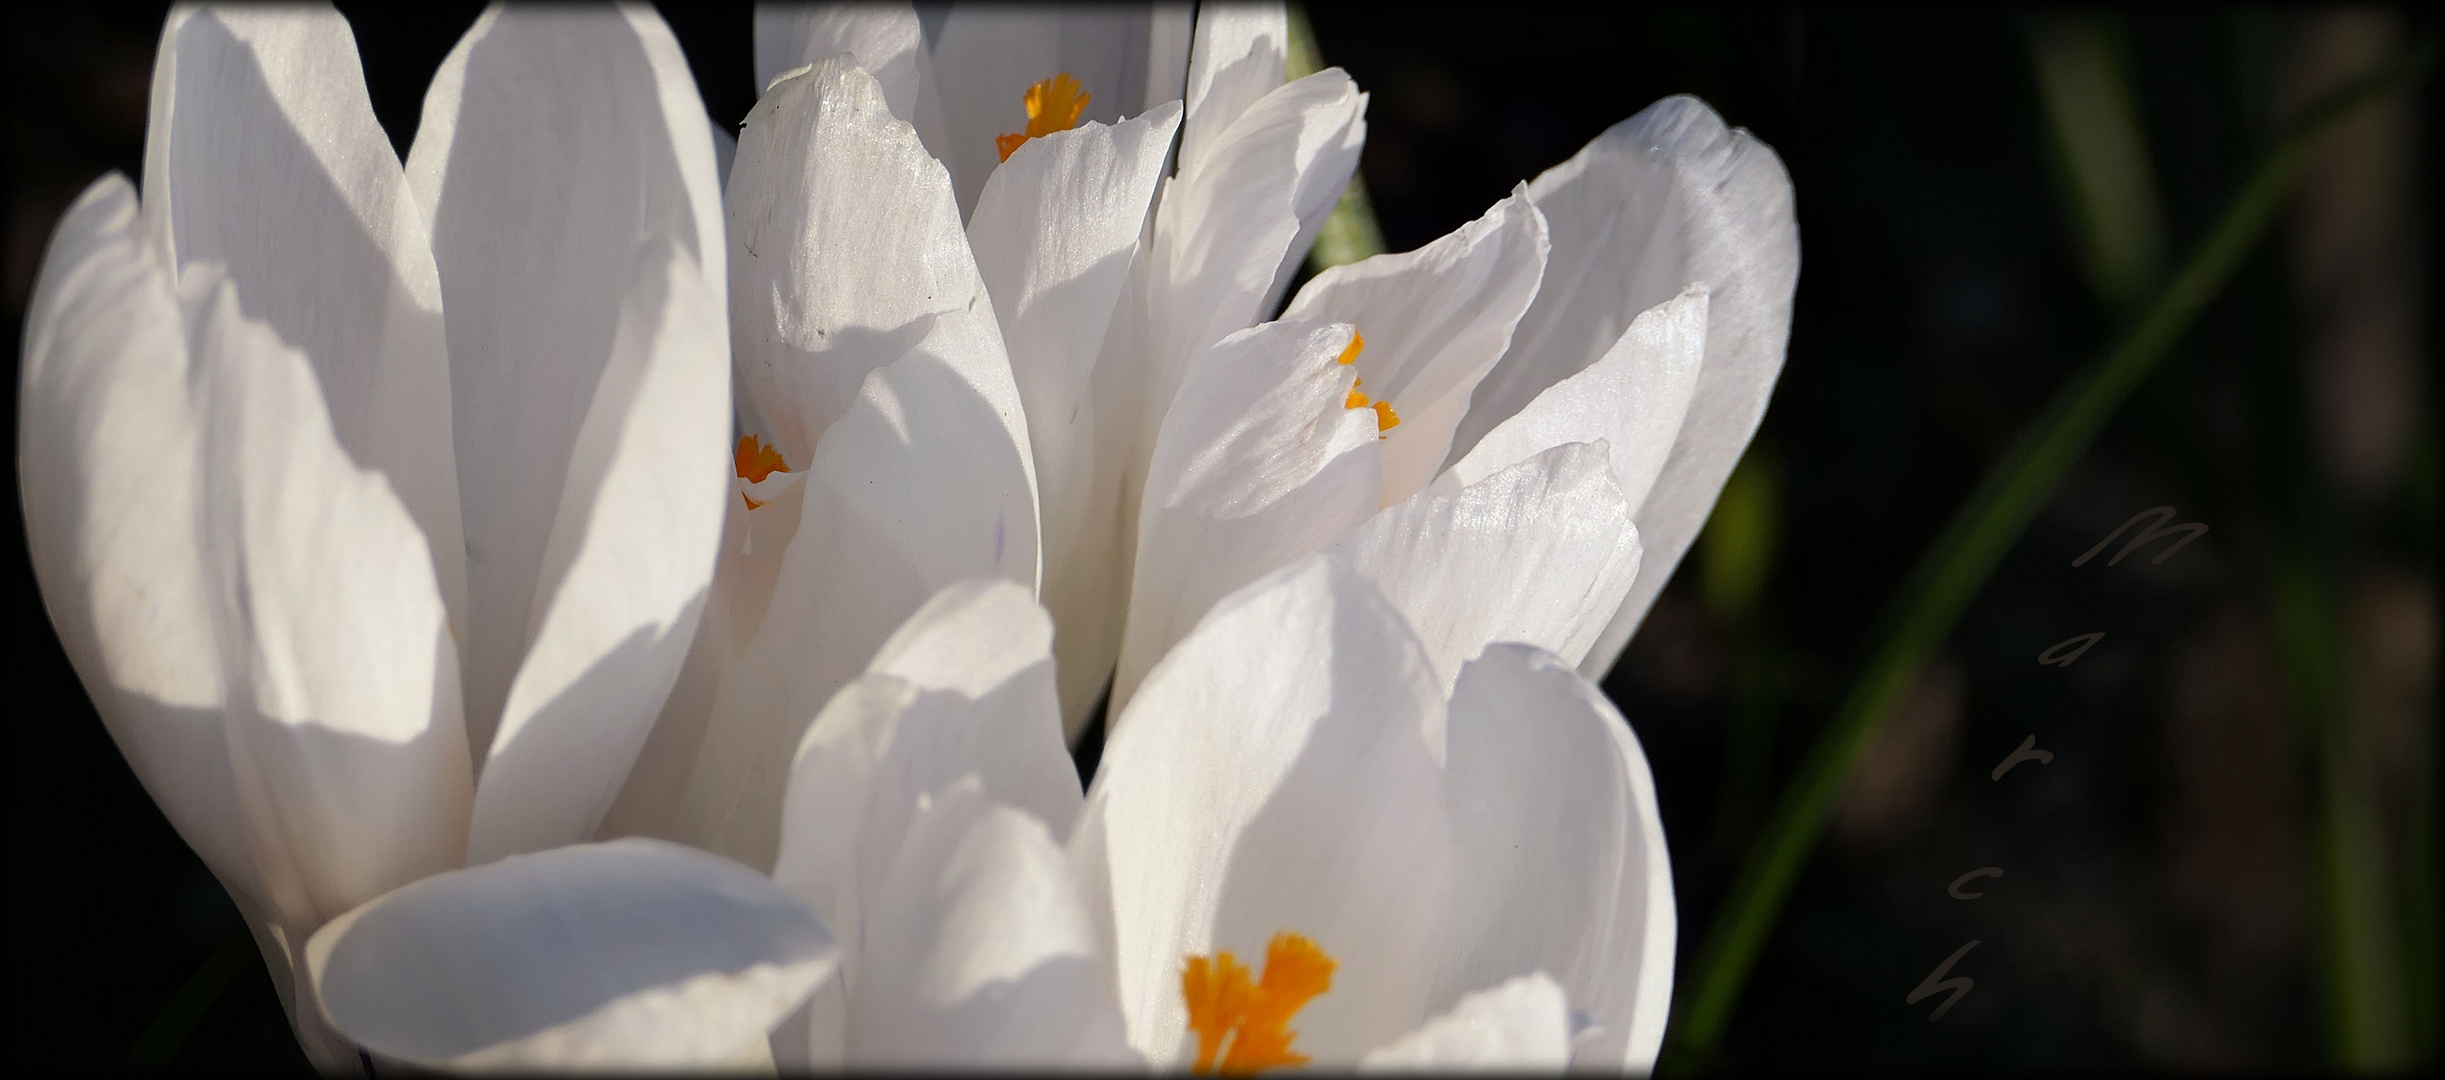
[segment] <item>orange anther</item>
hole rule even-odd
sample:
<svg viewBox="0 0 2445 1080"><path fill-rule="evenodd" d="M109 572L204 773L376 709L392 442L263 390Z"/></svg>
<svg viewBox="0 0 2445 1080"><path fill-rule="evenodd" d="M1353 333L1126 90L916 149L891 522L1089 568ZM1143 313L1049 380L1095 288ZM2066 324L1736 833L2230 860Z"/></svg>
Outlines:
<svg viewBox="0 0 2445 1080"><path fill-rule="evenodd" d="M1269 941L1262 978L1251 984L1248 968L1238 964L1229 951L1187 958L1181 978L1189 1026L1199 1039L1193 1071L1243 1075L1269 1068L1292 1067L1309 1063L1309 1057L1290 1049L1297 1033L1287 1024L1308 1001L1328 991L1336 962L1305 936L1283 931Z"/></svg>
<svg viewBox="0 0 2445 1080"><path fill-rule="evenodd" d="M737 476L752 483L761 483L773 472L789 472L784 459L776 448L762 443L755 435L741 436L734 457L734 468ZM758 504L750 499L750 508Z"/></svg>
<svg viewBox="0 0 2445 1080"><path fill-rule="evenodd" d="M1024 132L998 135L995 141L1000 160L1005 161L1026 141L1075 127L1093 95L1083 92L1080 81L1065 71L1053 77L1033 83L1024 94L1023 103L1028 119Z"/></svg>

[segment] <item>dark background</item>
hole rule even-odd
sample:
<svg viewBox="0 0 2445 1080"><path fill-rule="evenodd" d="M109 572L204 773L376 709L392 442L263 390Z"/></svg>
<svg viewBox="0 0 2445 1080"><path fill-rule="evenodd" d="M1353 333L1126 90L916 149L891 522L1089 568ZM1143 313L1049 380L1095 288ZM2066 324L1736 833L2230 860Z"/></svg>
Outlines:
<svg viewBox="0 0 2445 1080"><path fill-rule="evenodd" d="M2403 963L2392 1004L2415 1023L2396 1045L2435 1062L2434 606L2438 433L2426 319L2438 105L2433 82L2323 143L2292 206L2162 368L2139 390L2019 543L1866 759L1769 946L1716 1061L1734 1067L2303 1069L2356 1059L2335 1033L2329 941L2376 924ZM1786 370L1740 483L1746 532L1770 542L1735 565L1719 533L1695 550L1606 685L1649 750L1673 852L1685 964L1756 824L1851 677L1901 576L1990 461L2131 311L2083 267L2074 206L2032 69L2033 28L2067 13L1735 9L1565 10L1507 6L1312 10L1320 50L1372 93L1363 172L1393 251L1440 236L1660 95L1691 91L1777 148L1796 188L1804 258ZM261 965L249 958L183 1041L136 1047L167 1004L242 928L228 900L143 794L95 718L41 612L13 497L0 530L7 579L8 1059L24 1066L118 1068L147 1052L192 1069L303 1068ZM2436 27L2433 15L2390 9L2200 9L2089 13L2131 91L2174 264L2213 222L2285 111ZM1 294L12 348L50 223L82 187L109 168L137 177L159 8L13 10L5 16L8 213ZM376 110L404 155L430 74L477 10L343 7L355 25ZM754 102L746 8L665 6L714 118L734 124ZM2386 880L2375 924L2336 913L2321 830L2338 790L2374 806ZM2066 565L2133 512L2168 503L2212 531L2165 564ZM1984 942L1953 970L1977 985L1939 1024L1903 995L1969 939ZM2049 644L2092 630L2109 635L2069 670L2031 662ZM1991 782L1991 768L2030 733L2058 757ZM1982 865L2007 868L1975 904L1946 898L1945 883Z"/></svg>

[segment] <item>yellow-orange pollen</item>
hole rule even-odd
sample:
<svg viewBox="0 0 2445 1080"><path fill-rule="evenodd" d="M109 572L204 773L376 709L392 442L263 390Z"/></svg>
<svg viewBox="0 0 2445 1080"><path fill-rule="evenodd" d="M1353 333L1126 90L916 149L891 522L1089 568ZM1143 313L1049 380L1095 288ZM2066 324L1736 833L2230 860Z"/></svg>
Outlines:
<svg viewBox="0 0 2445 1080"><path fill-rule="evenodd" d="M1212 956L1188 956L1181 978L1190 1029L1199 1039L1194 1072L1246 1075L1268 1068L1305 1066L1311 1059L1290 1049L1297 1033L1287 1024L1308 1001L1328 991L1336 962L1312 941L1297 933L1281 932L1270 940L1261 977L1252 983L1249 969L1237 963L1231 951L1219 951Z"/></svg>
<svg viewBox="0 0 2445 1080"><path fill-rule="evenodd" d="M751 483L761 483L774 472L789 472L785 460L776 448L762 443L755 435L741 436L734 455L734 467L737 476ZM748 510L756 509L766 503L748 496L742 491L742 498Z"/></svg>
<svg viewBox="0 0 2445 1080"><path fill-rule="evenodd" d="M1032 84L1025 93L1023 101L1028 120L1023 133L998 134L995 141L1000 161L1006 161L1027 140L1074 128L1093 95L1082 92L1082 83L1069 73L1064 72Z"/></svg>
<svg viewBox="0 0 2445 1080"><path fill-rule="evenodd" d="M1363 384L1363 378L1356 378L1352 385L1352 389L1345 400L1345 407L1352 409L1371 407L1376 412L1380 438L1387 437L1382 434L1400 423L1400 419L1388 401L1372 400L1357 388ZM1363 336L1354 330L1350 343L1337 358L1338 363L1352 366L1364 347Z"/></svg>

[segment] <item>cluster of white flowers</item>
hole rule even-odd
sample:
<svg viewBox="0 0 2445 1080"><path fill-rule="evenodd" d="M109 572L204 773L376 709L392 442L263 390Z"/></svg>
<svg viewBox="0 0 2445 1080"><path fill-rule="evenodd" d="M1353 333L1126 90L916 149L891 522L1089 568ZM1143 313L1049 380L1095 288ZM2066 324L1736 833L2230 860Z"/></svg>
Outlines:
<svg viewBox="0 0 2445 1080"><path fill-rule="evenodd" d="M253 925L309 1056L458 1068L959 1065L1197 1068L1651 1066L1664 1028L1676 930L1669 868L1646 762L1628 726L1595 687L1693 536L1759 419L1781 364L1798 253L1788 180L1773 152L1689 97L1659 101L1440 241L1320 273L1283 306L1282 294L1358 161L1367 98L1336 68L1287 82L1281 6L916 10L892 5L758 10L754 56L766 91L735 140L709 125L677 43L649 8L487 10L440 66L404 166L373 117L349 24L329 8L177 9L162 33L140 196L116 174L94 184L57 226L27 320L19 449L29 542L46 606L110 732L149 791ZM1066 748L1104 699L1110 740L1084 791Z"/></svg>

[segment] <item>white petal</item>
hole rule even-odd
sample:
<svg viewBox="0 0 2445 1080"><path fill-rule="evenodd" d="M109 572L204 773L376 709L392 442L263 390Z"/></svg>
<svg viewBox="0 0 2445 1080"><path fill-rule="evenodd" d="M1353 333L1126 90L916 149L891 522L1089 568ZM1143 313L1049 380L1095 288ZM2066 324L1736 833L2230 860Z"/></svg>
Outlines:
<svg viewBox="0 0 2445 1080"><path fill-rule="evenodd" d="M486 754L469 851L478 860L585 839L607 811L682 664L711 576L722 520L729 421L722 229L711 134L678 43L652 11L494 8L468 31L434 77L407 172L430 220L445 290L471 577L469 728Z"/></svg>
<svg viewBox="0 0 2445 1080"><path fill-rule="evenodd" d="M1538 290L1548 246L1545 224L1522 188L1474 221L1413 252L1381 255L1354 264L1326 269L1305 285L1283 314L1285 319L1321 319L1354 324L1366 343L1356 362L1366 394L1394 405L1401 422L1386 433L1383 506L1396 504L1428 485L1448 453L1452 434L1477 384L1508 347L1513 327Z"/></svg>
<svg viewBox="0 0 2445 1080"><path fill-rule="evenodd" d="M719 690L681 813L683 838L761 866L773 859L789 751L823 702L854 676L885 636L947 584L981 575L1028 581L1035 575L1034 517L1020 445L1013 445L984 396L952 364L921 350L870 377L862 403L827 434L809 474L800 529L785 555L770 607L755 637Z"/></svg>
<svg viewBox="0 0 2445 1080"><path fill-rule="evenodd" d="M218 263L235 284L244 313L264 323L312 362L338 438L350 457L383 475L431 543L435 569L453 626L467 627L467 583L440 284L429 233L394 150L372 110L348 21L326 5L173 9L163 33L154 76L144 175L145 213L176 267Z"/></svg>
<svg viewBox="0 0 2445 1080"><path fill-rule="evenodd" d="M1726 128L1717 114L1693 97L1666 98L1614 127L1531 185L1531 193L1555 237L1544 288L1516 331L1510 352L1484 382L1454 441L1454 461L1553 383L1596 362L1634 317L1696 282L1710 295L1706 356L1689 411L1667 465L1640 506L1638 521L1652 558L1623 608L1582 665L1597 676L1605 671L1685 552L1759 421L1782 363L1799 260L1789 176L1772 150L1745 131Z"/></svg>
<svg viewBox="0 0 2445 1080"><path fill-rule="evenodd" d="M1446 490L1471 483L1554 446L1570 442L1604 442L1609 445L1613 473L1631 507L1639 507L1666 464L1698 380L1708 329L1709 300L1702 287L1696 286L1640 315L1599 362L1546 388L1522 410L1494 428L1452 468L1440 486Z"/></svg>
<svg viewBox="0 0 2445 1080"><path fill-rule="evenodd" d="M731 168L736 154L737 142L736 135L708 117L708 122L715 160L717 189L726 191Z"/></svg>
<svg viewBox="0 0 2445 1080"><path fill-rule="evenodd" d="M1364 115L1367 94L1358 94L1347 123L1335 134L1309 147L1302 147L1297 177L1292 193L1292 211L1300 224L1294 239L1284 251L1258 310L1269 313L1280 309L1285 289L1309 254L1326 221L1337 206L1359 164L1366 130ZM1326 71L1337 76L1342 72L1335 67Z"/></svg>
<svg viewBox="0 0 2445 1080"><path fill-rule="evenodd" d="M1076 769L1061 741L1051 684L1053 624L1025 589L1006 580L974 579L945 588L884 644L868 670L902 679L924 692L946 691L970 700L961 752L972 759L963 771L977 771L993 799L1034 815L1056 833L1067 834L1083 798ZM895 757L923 752L937 757L948 746L921 750L904 739L890 751Z"/></svg>
<svg viewBox="0 0 2445 1080"><path fill-rule="evenodd" d="M1569 1063L1569 1008L1561 988L1540 971L1464 997L1452 1009L1391 1044L1368 1053L1359 1063L1359 1072L1519 1070L1562 1071Z"/></svg>
<svg viewBox="0 0 2445 1080"><path fill-rule="evenodd" d="M1223 133L1258 100L1284 84L1288 37L1286 8L1280 3L1215 3L1200 5L1188 69L1186 95L1189 118L1184 127L1180 159L1184 173L1205 167Z"/></svg>
<svg viewBox="0 0 2445 1080"><path fill-rule="evenodd" d="M190 367L184 326L163 259L141 229L134 190L115 172L95 182L64 213L52 237L28 306L18 406L18 468L31 564L53 626L115 744L178 832L230 889L267 904L236 799L222 729L223 689L210 583L200 546L201 422L189 397Z"/></svg>
<svg viewBox="0 0 2445 1080"><path fill-rule="evenodd" d="M1126 433L1098 431L1098 414L1112 410L1101 398L1130 388L1100 385L1092 376L1146 220L1147 209L1180 113L1177 103L1165 103L1146 115L1111 127L1093 123L1027 142L993 173L970 220L967 234L998 317L1029 426L1044 529L1045 599L1059 621L1064 715L1081 715L1102 687L1118 652L1117 624L1097 617L1107 609L1118 535L1109 518L1111 493L1095 494L1118 480L1098 456L1125 445Z"/></svg>
<svg viewBox="0 0 2445 1080"><path fill-rule="evenodd" d="M375 1053L423 1065L465 1070L705 1068L729 1063L760 1047L767 1032L833 969L834 939L811 913L745 866L664 841L631 839L521 855L415 883L350 913L315 936L306 949L321 1006L342 1031Z"/></svg>
<svg viewBox="0 0 2445 1080"><path fill-rule="evenodd" d="M808 728L792 760L780 813L775 877L853 941L859 941L860 913L872 905L923 797L969 774L979 775L993 798L1034 815L1056 831L1067 833L1082 801L1077 774L1063 746L1054 696L1050 620L1021 587L1006 581L975 579L945 588L907 621L879 651L868 673L837 693Z"/></svg>
<svg viewBox="0 0 2445 1080"><path fill-rule="evenodd" d="M1438 1008L1470 989L1537 970L1553 974L1574 1007L1588 1011L1599 1030L1574 1050L1578 1063L1637 1072L1653 1067L1671 994L1676 925L1670 868L1646 760L1633 733L1601 693L1558 658L1527 646L1503 644L1464 668L1451 704L1447 771L1457 845L1457 904L1434 1000Z"/></svg>
<svg viewBox="0 0 2445 1080"><path fill-rule="evenodd" d="M1062 852L1040 820L989 800L974 777L942 791L918 814L880 892L849 1003L846 1064L852 1067L1114 1067L1141 1063L1123 1041L1123 1027L1096 949L1094 934Z"/></svg>
<svg viewBox="0 0 2445 1080"><path fill-rule="evenodd" d="M1259 321L1270 310L1304 228L1300 200L1327 186L1335 197L1355 158L1352 145L1366 101L1342 72L1330 69L1273 89L1240 114L1218 137L1209 168L1184 171L1163 183L1156 197L1158 209L1097 363L1097 412L1098 447L1086 535L1113 537L1120 560L1108 577L1065 587L1057 598L1065 627L1077 623L1099 642L1125 614L1146 477L1158 430L1188 369L1216 342ZM1086 700L1097 664L1086 664L1067 702ZM1075 731L1084 711L1067 713ZM1340 179L1318 180L1339 169Z"/></svg>
<svg viewBox="0 0 2445 1080"><path fill-rule="evenodd" d="M1118 715L1149 668L1224 595L1315 550L1373 514L1381 484L1377 414L1370 408L1346 408L1354 370L1335 361L1352 339L1348 324L1285 321L1252 328L1219 343L1191 369L1163 423L1149 468L1138 532L1129 610L1111 706Z"/></svg>
<svg viewBox="0 0 2445 1080"><path fill-rule="evenodd" d="M1228 3L1201 6L1188 83L1189 119L1184 127L1180 173L1192 183L1209 169L1224 169L1223 158L1245 151L1233 145L1239 136L1231 130L1252 112L1263 115L1256 105L1283 85L1288 34L1285 7L1277 3ZM1299 147L1297 175L1285 186L1298 227L1279 257L1271 279L1256 308L1264 313L1276 310L1289 279L1308 251L1357 166L1364 135L1364 95L1355 95L1355 105L1340 125L1308 132ZM1337 68L1318 73L1346 85L1346 76Z"/></svg>
<svg viewBox="0 0 2445 1080"><path fill-rule="evenodd" d="M1319 556L1280 571L1228 599L1154 669L1109 743L1070 851L1098 923L1110 933L1120 998L1132 1045L1158 1065L1180 1061L1186 1029L1179 977L1185 957L1221 949L1259 967L1270 936L1286 930L1306 935L1338 962L1331 991L1308 1004L1295 1020L1299 1049L1325 1064L1346 1064L1422 1021L1449 861L1440 762L1442 706L1426 656L1395 610L1346 567Z"/></svg>
<svg viewBox="0 0 2445 1080"><path fill-rule="evenodd" d="M986 295L976 278L940 166L925 156L907 127L884 113L873 79L834 60L782 81L759 107L742 143L741 190L762 146L768 111L802 117L817 134L797 153L832 154L815 174L792 173L837 206L805 220L831 229L858 220L854 208L908 198L907 188L931 192L922 207L908 202L914 236L887 235L855 259L822 247L823 265L856 268L771 280L814 296L839 314L833 338L856 340L821 355L779 350L801 390L849 365L864 373L844 416L824 429L806 472L801 519L773 588L773 602L718 696L681 812L683 837L762 866L773 860L789 753L818 709L862 669L886 637L945 586L975 576L1005 577L1033 587L1039 575L1035 488L1022 412ZM930 277L958 295L935 294L932 311L890 314L928 299L848 287L847 280L913 282ZM746 202L737 221L772 220L800 196L771 201L763 218ZM742 346L742 381L754 385L753 350ZM756 225L743 225L741 236L751 245Z"/></svg>
<svg viewBox="0 0 2445 1080"><path fill-rule="evenodd" d="M565 513L556 524L546 564L566 567L517 678L479 791L470 856L479 860L592 835L625 778L676 680L702 612L722 521L719 446L726 385L720 354L708 345L724 337L721 317L691 260L670 252L664 264L665 306L660 310L628 308L600 396L613 398L617 412L598 406L580 433L575 455L595 488L584 518Z"/></svg>
<svg viewBox="0 0 2445 1080"><path fill-rule="evenodd" d="M790 468L805 469L823 432L851 408L867 375L904 355L932 334L959 334L965 346L990 351L997 366L1006 362L985 289L977 275L943 169L925 153L911 127L891 115L878 82L837 57L775 83L751 114L742 133L737 179L727 199L732 251L731 309L741 390L767 425Z"/></svg>
<svg viewBox="0 0 2445 1080"><path fill-rule="evenodd" d="M207 264L188 273L192 349L205 412L204 550L216 576L216 620L227 693L228 755L256 857L290 942L347 910L407 882L460 864L464 854L471 777L460 707L457 665L424 537L381 475L355 466L338 442L309 362L262 324L242 316L234 288Z"/></svg>
<svg viewBox="0 0 2445 1080"><path fill-rule="evenodd" d="M894 115L905 122L915 123L915 104L921 88L920 70L925 57L918 15L908 3L784 4L756 3L752 22L756 87L765 90L782 74L844 52L854 57L854 63L876 78Z"/></svg>
<svg viewBox="0 0 2445 1080"><path fill-rule="evenodd" d="M770 602L784 556L796 532L803 508L804 473L775 473L765 483L782 488L766 502L751 509L741 497L728 500L714 580L681 670L615 801L597 831L598 839L637 835L684 840L679 810L706 733L718 689L754 640Z"/></svg>
<svg viewBox="0 0 2445 1080"><path fill-rule="evenodd" d="M1629 506L1613 479L1603 444L1574 443L1556 447L1453 494L1422 492L1399 506L1381 512L1327 548L1345 557L1401 610L1420 636L1447 691L1465 663L1494 641L1528 642L1574 660L1585 653L1635 579L1642 554Z"/></svg>
<svg viewBox="0 0 2445 1080"><path fill-rule="evenodd" d="M838 930L846 944L845 965L854 967L862 950L864 909L897 851L898 835L887 845L869 844L868 820L880 764L898 727L922 693L906 681L883 675L865 675L842 687L813 719L794 756L779 819L772 879ZM727 831L743 831L717 815L745 816L734 804L696 795L713 808L693 811L708 819L702 831L727 841ZM870 883L861 873L871 865L877 877ZM910 806L900 818L904 829Z"/></svg>
<svg viewBox="0 0 2445 1080"><path fill-rule="evenodd" d="M1077 79L1089 98L1079 119L1110 124L1180 98L1188 46L1186 5L1081 5L1035 8L989 5L949 5L932 36L928 72L939 98L944 123L941 137L919 125L929 148L950 170L963 216L972 212L988 177L998 170L997 135L1024 132L1028 119L1023 100L1030 85L1066 72Z"/></svg>
<svg viewBox="0 0 2445 1080"><path fill-rule="evenodd" d="M1190 363L1221 338L1260 321L1272 308L1277 280L1305 229L1304 214L1318 198L1329 207L1355 163L1354 132L1361 128L1366 99L1342 71L1329 69L1277 87L1251 105L1216 137L1202 164L1188 159L1159 200L1143 300L1148 331L1143 354L1127 361L1149 368L1144 401L1148 429L1159 420Z"/></svg>

